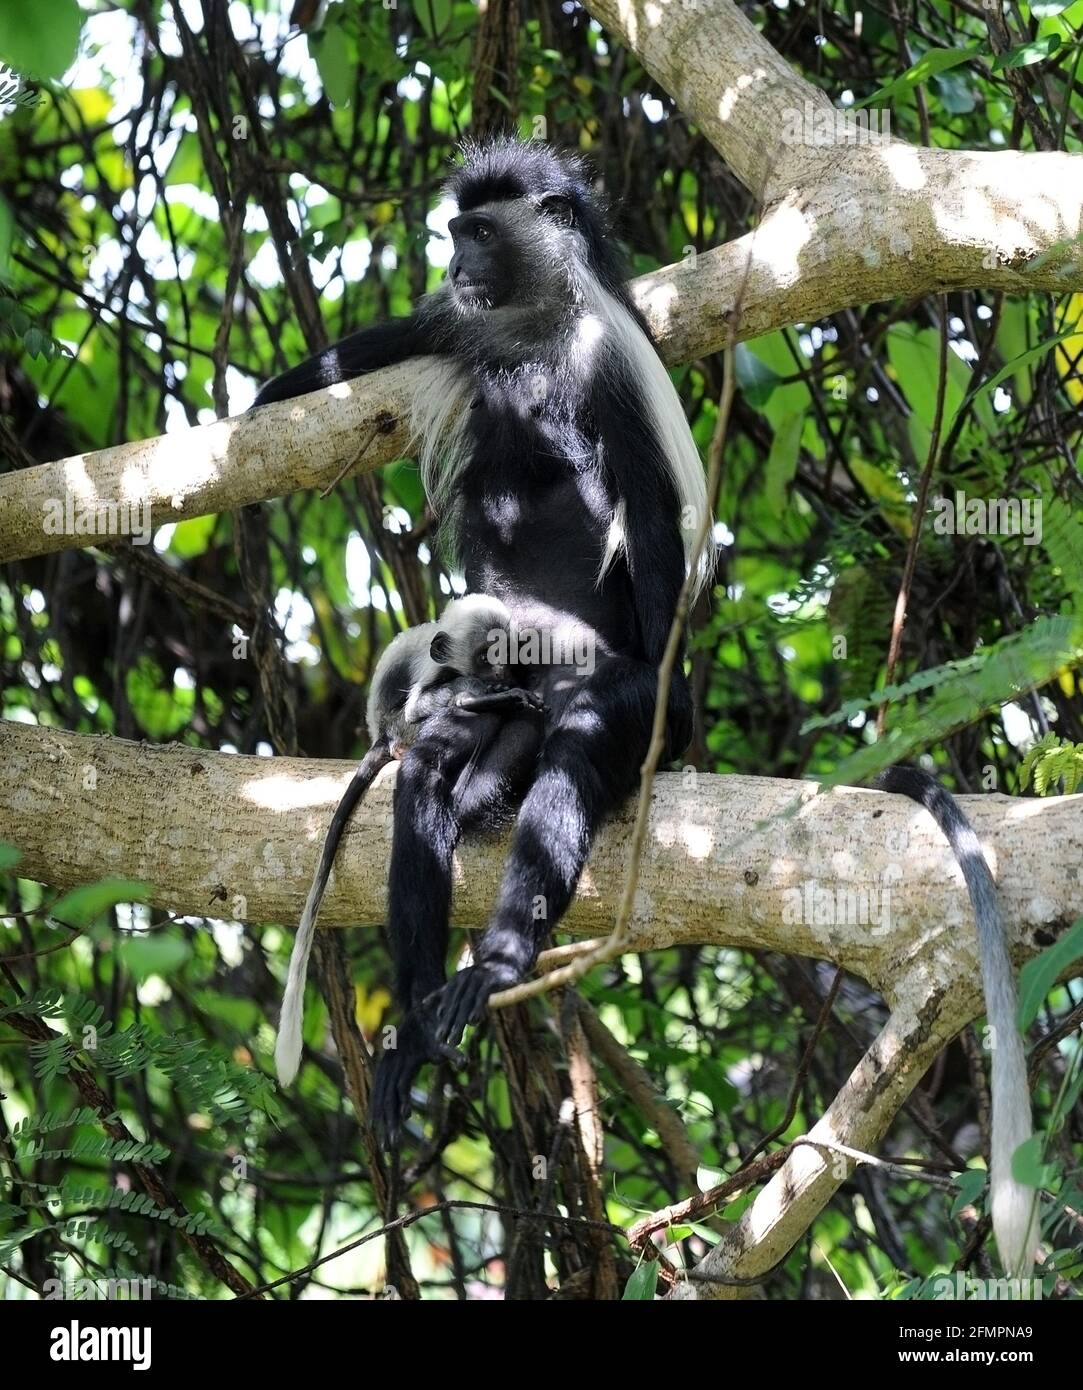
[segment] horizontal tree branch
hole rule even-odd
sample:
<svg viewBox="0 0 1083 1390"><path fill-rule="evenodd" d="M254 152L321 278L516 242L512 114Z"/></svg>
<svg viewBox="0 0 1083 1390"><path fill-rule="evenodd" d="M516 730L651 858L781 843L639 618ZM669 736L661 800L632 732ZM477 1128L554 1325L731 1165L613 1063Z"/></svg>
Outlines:
<svg viewBox="0 0 1083 1390"><path fill-rule="evenodd" d="M633 924L636 949L697 942L786 951L835 961L892 995L901 966L920 955L928 978L966 978L971 994L977 979L976 946L965 888L946 844L927 815L906 799L850 788L819 794L813 783L695 773L691 770L658 777ZM114 874L147 882L149 903L176 913L295 924L301 910L327 824L354 766L342 761L234 756L0 722L0 837L21 851L20 873L62 890ZM990 795L960 798L989 852L1019 958L1083 913L1083 795L1039 801ZM380 777L347 829L321 917L323 923L380 923L385 915L394 768ZM609 931L621 889L634 802L600 833L563 930L592 937ZM472 928L484 924L496 893L507 840L488 837L466 839L457 853L453 921ZM840 889L873 895L874 915L883 904L885 921L846 920L848 905L827 915L824 895Z"/></svg>
<svg viewBox="0 0 1083 1390"><path fill-rule="evenodd" d="M976 942L966 892L949 849L925 812L904 798L842 787L820 795L814 784L686 771L657 777L628 950L699 942L800 954L835 962L872 983L891 1004L891 1017L809 1138L869 1152L877 1148L899 1107L938 1051L958 1030L983 1012ZM115 874L146 882L148 902L177 914L296 923L329 819L354 768L340 761L230 756L177 746L154 746L0 721L0 838L20 850L19 873L62 890ZM997 878L1002 907L1017 962L1033 954L1083 914L1083 796L1028 800L993 795L961 797ZM698 1270L722 1280L755 1278L770 1269L802 1235L851 1169L834 1151L804 1145L795 1150ZM346 830L321 923L379 923L385 914L394 768L387 768ZM631 803L599 834L574 902L560 929L594 938L610 930L624 879L634 807ZM493 903L506 851L506 837L467 839L457 851L452 920L460 926L482 926ZM733 1297L742 1286L698 1281L679 1286L677 1297Z"/></svg>
<svg viewBox="0 0 1083 1390"><path fill-rule="evenodd" d="M722 246L640 277L631 286L668 364L687 362L725 346L740 293L739 341L862 303L968 288L1057 294L1083 289L1083 155L1062 153L980 152L920 148L892 139L880 144L823 143L809 123L833 109L826 97L788 66L730 0L700 0L693 6L644 0L591 0L592 13L636 52L765 205L757 230ZM0 475L0 562L87 545L119 534L116 520L106 536L86 522L100 508L108 524L110 503L140 506L152 527L331 483L346 465L366 473L402 456L411 446L406 423L410 397L425 386L433 364L419 359L347 384L230 420Z"/></svg>

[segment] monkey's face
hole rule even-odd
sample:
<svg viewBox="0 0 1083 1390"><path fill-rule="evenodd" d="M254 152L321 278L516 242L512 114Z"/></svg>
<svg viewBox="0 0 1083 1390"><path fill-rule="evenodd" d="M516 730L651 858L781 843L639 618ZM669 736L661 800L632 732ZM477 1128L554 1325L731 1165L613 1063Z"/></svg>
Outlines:
<svg viewBox="0 0 1083 1390"><path fill-rule="evenodd" d="M491 310L501 307L511 299L516 276L517 257L513 238L508 235L509 230L498 216L488 210L478 210L455 218L449 223L455 250L449 266L448 277L456 304L464 310Z"/></svg>
<svg viewBox="0 0 1083 1390"><path fill-rule="evenodd" d="M501 682L505 677L509 661L508 625L504 622L484 613L465 616L453 609L446 611L441 620L442 625L431 641L429 655L433 663L446 666L464 676L472 676L490 682Z"/></svg>
<svg viewBox="0 0 1083 1390"><path fill-rule="evenodd" d="M461 670L489 683L501 683L506 679L509 661L508 629L506 624L493 625L493 620L482 616L462 634L463 650L461 656Z"/></svg>
<svg viewBox="0 0 1083 1390"><path fill-rule="evenodd" d="M462 312L490 311L509 308L536 309L567 301L569 288L568 267L577 254L581 240L569 201L550 195L539 200L522 198L500 203L490 203L454 218L449 225L455 249L447 272L453 300Z"/></svg>

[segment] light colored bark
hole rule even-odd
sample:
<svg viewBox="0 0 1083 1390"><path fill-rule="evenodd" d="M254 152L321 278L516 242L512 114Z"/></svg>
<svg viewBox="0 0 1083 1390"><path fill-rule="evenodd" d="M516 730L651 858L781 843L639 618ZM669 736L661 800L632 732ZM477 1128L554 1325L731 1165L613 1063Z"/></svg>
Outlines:
<svg viewBox="0 0 1083 1390"><path fill-rule="evenodd" d="M972 981L943 990L922 979L921 972L912 969L899 976L898 1002L883 1029L808 1137L826 1145L840 1145L866 1153L875 1153L898 1111L943 1045L980 1010ZM856 1165L833 1148L797 1147L743 1213L740 1219L696 1267L697 1275L744 1281L767 1273L790 1251ZM747 1285L693 1281L682 1283L669 1296L675 1299L740 1300L748 1295Z"/></svg>
<svg viewBox="0 0 1083 1390"><path fill-rule="evenodd" d="M983 1012L976 944L966 893L950 851L926 814L906 799L849 788L819 794L814 784L688 772L658 777L631 936L634 951L696 942L810 955L842 965L878 988L893 1007L892 1018L811 1135L873 1152L905 1098L937 1052L963 1026ZM19 873L62 890L115 874L145 881L149 903L174 913L296 923L330 816L353 770L346 762L229 756L176 746L160 747L0 721L0 837L21 851ZM993 867L1017 962L1083 914L1083 795L1041 801L992 796L961 798ZM789 1159L700 1269L725 1278L750 1278L766 1271L792 1246L847 1175L850 1164L805 1147ZM380 922L385 914L394 768L379 778L347 830L324 906L323 924ZM593 937L610 930L624 877L634 805L601 832L562 930ZM484 925L506 854L505 837L465 840L456 856L452 921L465 927ZM739 1287L692 1282L676 1291L678 1297L737 1297Z"/></svg>
<svg viewBox="0 0 1083 1390"><path fill-rule="evenodd" d="M695 941L789 952L835 961L893 997L896 977L919 962L931 981L977 976L976 948L965 890L947 846L925 813L906 799L852 788L820 794L812 783L689 772L658 777L634 921L634 941L642 950ZM117 874L149 883L149 903L174 912L293 924L299 915L327 824L354 766L342 761L231 756L177 746L154 746L0 721L0 837L21 850L20 873L62 889ZM990 795L960 798L988 851L1019 957L1034 951L1036 932L1054 933L1083 912L1083 795L1040 801ZM373 924L384 920L394 767L380 777L348 828L320 919L325 923ZM623 879L633 802L600 833L565 925L572 934L597 936L609 929ZM508 846L505 837L467 839L457 854L453 921L466 927L484 925ZM888 924L844 920L818 924L805 918L807 886L888 894Z"/></svg>
<svg viewBox="0 0 1083 1390"><path fill-rule="evenodd" d="M765 208L758 231L698 258L695 265L661 271L652 323L666 342L673 361L704 353L703 332L719 347L748 259L752 259L742 315L742 336L830 314L848 306L962 288L1058 293L1083 288L1083 157L1078 154L928 149L892 139L880 144L824 143L816 122L834 110L828 97L788 65L731 0L587 0L590 13L634 52ZM646 276L637 286L641 303L651 304ZM688 320L707 317L705 326L692 328Z"/></svg>
<svg viewBox="0 0 1083 1390"><path fill-rule="evenodd" d="M632 46L765 205L758 229L727 244L638 278L631 287L669 364L688 361L724 347L740 300L739 341L867 302L976 287L1019 293L1083 291L1083 155L1057 153L977 152L925 149L894 140L882 147L786 143L789 114L830 110L828 100L776 55L731 0L699 0L687 8L677 0L592 0L590 9L605 26ZM237 419L0 475L0 563L94 543L93 534L46 534L43 509L52 499L80 504L124 501L148 505L153 526L328 484L353 459L358 472L372 471L407 452L406 410L411 393L426 381L433 364L419 360Z"/></svg>

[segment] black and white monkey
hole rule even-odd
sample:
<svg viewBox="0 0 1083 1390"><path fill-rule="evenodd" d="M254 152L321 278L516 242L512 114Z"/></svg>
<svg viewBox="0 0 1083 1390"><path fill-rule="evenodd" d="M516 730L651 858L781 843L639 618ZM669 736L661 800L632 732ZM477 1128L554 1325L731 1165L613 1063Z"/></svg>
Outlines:
<svg viewBox="0 0 1083 1390"><path fill-rule="evenodd" d="M317 918L343 832L355 809L382 768L404 755L429 717L452 708L476 714L542 713L540 697L506 684L511 614L501 601L485 595L467 595L447 603L438 621L419 624L398 633L382 654L373 673L366 708L366 722L370 745L333 814L294 940L281 1010L275 1052L276 1069L281 1085L290 1086L299 1068L302 1045L304 988ZM521 756L529 756L529 745L520 744ZM484 727L490 737L496 731L491 722Z"/></svg>
<svg viewBox="0 0 1083 1390"><path fill-rule="evenodd" d="M447 190L458 207L450 226L454 249L446 280L411 316L359 331L267 385L256 404L292 398L422 354L438 358L411 411L426 492L470 589L502 598L512 613L539 608L592 631L603 654L589 675L572 680L559 665L536 668L531 682L547 706L541 750L526 779L498 775L503 740L519 721L507 721L482 758L472 760L468 715L452 710L428 720L400 766L389 887L389 928L405 1020L396 1049L382 1057L372 1101L372 1120L386 1143L394 1143L409 1109L411 1083L421 1064L459 1041L466 1025L481 1020L491 993L521 981L571 900L598 826L634 790L649 738L656 697L656 676L706 497L703 466L674 388L624 283L623 268L604 213L579 160L541 144L499 140L469 147ZM462 829L512 801L520 803L512 845L489 924L475 946L473 964L445 982L452 850ZM1029 1105L1009 1053L1016 1026L1003 1009L1014 988L998 921L979 922L991 1019L1002 1024L994 1057L995 1151L1002 1157ZM692 700L680 661L668 694L666 758L679 756L692 738ZM1018 1199L1001 1162L994 1166L994 1210L1011 1207L996 1229L1006 1264L1018 1247ZM947 829L942 802L921 792L920 799ZM707 579L706 566L694 577L697 590Z"/></svg>
<svg viewBox="0 0 1083 1390"><path fill-rule="evenodd" d="M475 757L477 721L493 717L449 710L427 721L401 763L396 789L388 916L400 1005L408 1010L395 1047L381 1058L371 1115L384 1140L393 1142L409 1109L411 1084L419 1066L483 1016L489 994L522 979L569 903L599 823L633 791L650 738L657 671L686 567L687 551L705 507L705 475L674 387L624 286L621 261L581 164L542 145L497 141L472 148L449 185L459 213L449 224L455 247L446 282L408 318L360 331L266 386L256 404L294 397L420 354L439 358L412 412L425 486L470 590L502 598L514 616L543 612L593 633L600 656L589 675L555 665L533 667L530 683L547 705L541 750L524 775L515 751L524 720L505 718L483 757ZM491 920L474 948L474 963L445 982L452 853L461 830L520 803L511 850ZM692 703L683 670L676 671L668 706L668 756L676 756L692 737Z"/></svg>

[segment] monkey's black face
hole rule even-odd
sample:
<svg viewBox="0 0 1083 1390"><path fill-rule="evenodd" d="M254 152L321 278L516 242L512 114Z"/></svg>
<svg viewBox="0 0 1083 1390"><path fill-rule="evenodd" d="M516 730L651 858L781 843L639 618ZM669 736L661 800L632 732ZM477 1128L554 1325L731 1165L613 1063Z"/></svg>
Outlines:
<svg viewBox="0 0 1083 1390"><path fill-rule="evenodd" d="M517 255L507 229L496 218L486 214L471 212L455 218L449 223L455 249L449 266L448 275L456 303L465 309L489 310L501 307L510 301L516 279Z"/></svg>
<svg viewBox="0 0 1083 1390"><path fill-rule="evenodd" d="M453 218L449 225L455 249L447 273L455 305L465 311L537 308L566 301L568 290L567 266L582 255L581 240L570 201L554 195L539 199L525 198L489 203Z"/></svg>

